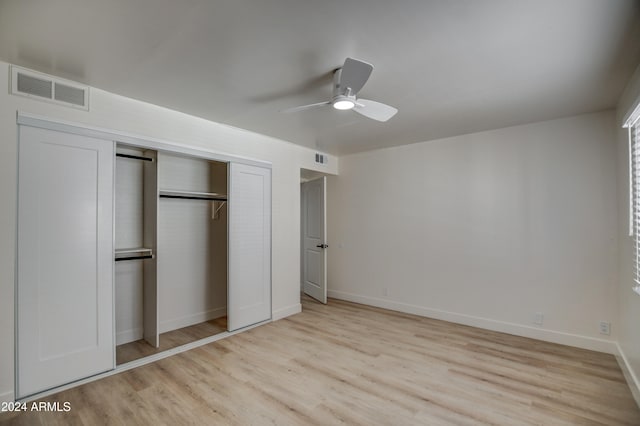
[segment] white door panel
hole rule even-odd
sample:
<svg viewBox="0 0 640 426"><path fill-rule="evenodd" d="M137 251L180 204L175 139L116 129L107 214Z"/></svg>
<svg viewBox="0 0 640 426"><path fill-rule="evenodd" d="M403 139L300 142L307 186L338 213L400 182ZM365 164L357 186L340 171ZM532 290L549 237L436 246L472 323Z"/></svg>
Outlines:
<svg viewBox="0 0 640 426"><path fill-rule="evenodd" d="M323 303L327 304L326 258L326 176L302 184L301 196L302 200L302 241L303 247L302 276L304 293Z"/></svg>
<svg viewBox="0 0 640 426"><path fill-rule="evenodd" d="M19 149L18 234L18 285L17 298L18 330L18 397L22 397L114 368L113 319L113 142L53 131L20 126Z"/></svg>
<svg viewBox="0 0 640 426"><path fill-rule="evenodd" d="M271 170L254 166L231 163L230 168L228 212L229 231L228 312L228 330L233 331L271 318Z"/></svg>

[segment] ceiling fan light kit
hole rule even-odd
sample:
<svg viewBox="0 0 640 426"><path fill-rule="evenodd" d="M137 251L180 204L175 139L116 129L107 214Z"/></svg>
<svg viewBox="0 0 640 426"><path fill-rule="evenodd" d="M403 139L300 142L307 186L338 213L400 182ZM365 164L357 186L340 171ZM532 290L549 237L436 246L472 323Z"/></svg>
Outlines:
<svg viewBox="0 0 640 426"><path fill-rule="evenodd" d="M320 106L331 105L337 110L352 110L366 117L377 121L384 122L388 120L398 112L396 108L374 101L363 99L357 99L357 94L365 84L369 78L374 66L366 62L350 58L347 58L343 66L335 71L333 83L333 95L331 101L311 104L292 108L282 111L285 113L292 113Z"/></svg>
<svg viewBox="0 0 640 426"><path fill-rule="evenodd" d="M344 96L339 96L335 98L334 98L332 102L333 102L333 107L338 110L348 110L354 108L356 105L354 101Z"/></svg>

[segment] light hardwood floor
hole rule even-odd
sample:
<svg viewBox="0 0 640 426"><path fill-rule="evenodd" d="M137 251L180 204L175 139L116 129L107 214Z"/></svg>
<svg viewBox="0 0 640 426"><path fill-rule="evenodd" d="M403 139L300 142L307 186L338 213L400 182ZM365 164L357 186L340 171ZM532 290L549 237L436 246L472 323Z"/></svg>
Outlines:
<svg viewBox="0 0 640 426"><path fill-rule="evenodd" d="M119 365L180 346L211 336L227 331L227 323L226 316L216 319L175 330L160 334L160 344L159 348L155 348L143 340L140 340L117 346L116 349L116 363Z"/></svg>
<svg viewBox="0 0 640 426"><path fill-rule="evenodd" d="M509 425L532 424L557 425L640 425L640 414L613 356L334 300L326 306L304 299L302 313L160 361L48 397L46 401L71 402L70 413L29 413L0 416L0 421L18 424L147 424L330 425L335 424L390 425Z"/></svg>

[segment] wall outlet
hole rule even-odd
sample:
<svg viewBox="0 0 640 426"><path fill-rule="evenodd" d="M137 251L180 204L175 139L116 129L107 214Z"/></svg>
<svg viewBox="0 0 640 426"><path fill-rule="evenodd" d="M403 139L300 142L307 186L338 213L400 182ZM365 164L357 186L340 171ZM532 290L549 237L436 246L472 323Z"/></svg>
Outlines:
<svg viewBox="0 0 640 426"><path fill-rule="evenodd" d="M543 323L544 318L544 314L540 312L536 312L534 315L533 323L537 325L542 325Z"/></svg>
<svg viewBox="0 0 640 426"><path fill-rule="evenodd" d="M386 288L383 288L383 296L386 296L384 297L388 296L388 288L384 287Z"/></svg>
<svg viewBox="0 0 640 426"><path fill-rule="evenodd" d="M610 322L602 321L599 324L599 330L600 334L609 335L610 335L610 330L611 326Z"/></svg>

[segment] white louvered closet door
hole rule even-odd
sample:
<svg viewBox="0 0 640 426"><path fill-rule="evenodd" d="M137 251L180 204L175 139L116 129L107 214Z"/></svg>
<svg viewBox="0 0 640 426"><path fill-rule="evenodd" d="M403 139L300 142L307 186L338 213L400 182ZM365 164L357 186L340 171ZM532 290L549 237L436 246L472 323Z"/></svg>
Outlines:
<svg viewBox="0 0 640 426"><path fill-rule="evenodd" d="M23 397L114 368L113 275L113 181L114 158L113 142L50 130L21 126L19 138L18 239L17 279L17 360L18 368L17 397Z"/></svg>
<svg viewBox="0 0 640 426"><path fill-rule="evenodd" d="M229 174L229 202L228 219L229 232L228 303L228 330L233 331L271 318L271 169L235 163L231 163Z"/></svg>

